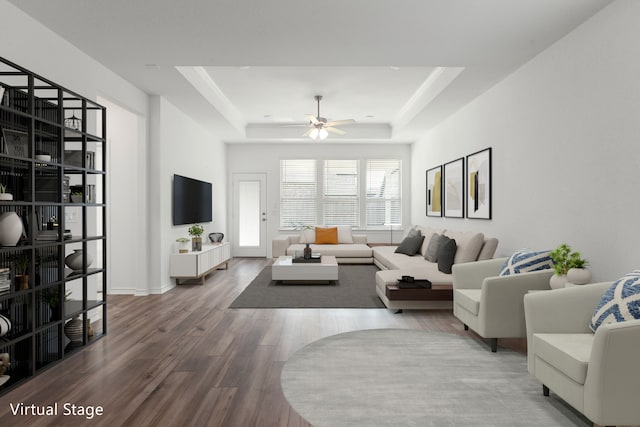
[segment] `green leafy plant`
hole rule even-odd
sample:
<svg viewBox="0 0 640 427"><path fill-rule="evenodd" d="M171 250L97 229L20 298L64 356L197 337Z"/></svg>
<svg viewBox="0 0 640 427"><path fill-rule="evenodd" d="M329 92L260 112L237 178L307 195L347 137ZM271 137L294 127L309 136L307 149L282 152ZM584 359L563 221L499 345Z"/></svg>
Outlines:
<svg viewBox="0 0 640 427"><path fill-rule="evenodd" d="M0 193L6 193L7 191L7 186L3 184L0 183Z"/></svg>
<svg viewBox="0 0 640 427"><path fill-rule="evenodd" d="M566 275L569 269L574 268L585 268L588 263L588 261L581 256L580 252L576 251L572 251L570 246L564 243L555 249L548 254L554 263L554 270L557 275Z"/></svg>
<svg viewBox="0 0 640 427"><path fill-rule="evenodd" d="M15 272L16 276L27 275L29 267L30 259L25 253L20 253L10 257L14 264Z"/></svg>
<svg viewBox="0 0 640 427"><path fill-rule="evenodd" d="M60 297L61 293L57 287L51 288L45 290L41 292L40 297L41 301L47 304L51 307L56 307L60 305L61 301ZM67 290L65 294L64 301L68 301L71 294L71 290Z"/></svg>
<svg viewBox="0 0 640 427"><path fill-rule="evenodd" d="M188 232L190 236L199 237L204 233L204 227L199 224L195 224L190 227L189 226Z"/></svg>

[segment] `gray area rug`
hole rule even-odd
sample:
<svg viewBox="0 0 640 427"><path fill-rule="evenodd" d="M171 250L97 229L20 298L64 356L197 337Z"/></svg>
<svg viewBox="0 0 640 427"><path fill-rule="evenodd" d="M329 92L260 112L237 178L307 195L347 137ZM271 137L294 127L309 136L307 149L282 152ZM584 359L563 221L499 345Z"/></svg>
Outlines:
<svg viewBox="0 0 640 427"><path fill-rule="evenodd" d="M528 374L525 355L502 349L492 354L484 344L472 339L446 333L397 329L373 329L335 335L312 343L298 351L286 362L281 375L281 383L285 396L295 410L315 427L328 426L506 426L592 426L587 420L556 397L543 397L541 384Z"/></svg>
<svg viewBox="0 0 640 427"><path fill-rule="evenodd" d="M281 284L271 280L271 266L265 267L240 295L235 299L229 308L386 308L375 292L375 274L378 268L373 265L339 265L339 280L334 284L327 285L309 284L300 285L290 284Z"/></svg>

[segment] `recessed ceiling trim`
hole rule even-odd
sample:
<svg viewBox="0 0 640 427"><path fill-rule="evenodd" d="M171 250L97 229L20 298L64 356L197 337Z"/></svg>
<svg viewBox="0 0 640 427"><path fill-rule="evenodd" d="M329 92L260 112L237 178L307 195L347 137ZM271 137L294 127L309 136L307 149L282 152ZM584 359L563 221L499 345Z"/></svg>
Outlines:
<svg viewBox="0 0 640 427"><path fill-rule="evenodd" d="M225 95L219 87L202 66L192 67L177 66L176 68L198 91L234 128L240 132L244 132L246 124L246 120L233 104Z"/></svg>
<svg viewBox="0 0 640 427"><path fill-rule="evenodd" d="M305 126L284 126L276 124L247 124L245 134L247 138L258 139L266 138L267 139L273 139L288 140L292 139L297 140L301 140L301 129L305 130ZM338 135L332 134L326 141L330 139L342 139L355 140L372 138L373 139L390 141L391 137L391 127L385 123L372 123L368 124L355 124L343 125L342 128L347 131L347 135Z"/></svg>
<svg viewBox="0 0 640 427"><path fill-rule="evenodd" d="M423 110L465 69L462 67L436 67L429 75L407 102L398 112L391 124L395 132L404 127L412 120Z"/></svg>

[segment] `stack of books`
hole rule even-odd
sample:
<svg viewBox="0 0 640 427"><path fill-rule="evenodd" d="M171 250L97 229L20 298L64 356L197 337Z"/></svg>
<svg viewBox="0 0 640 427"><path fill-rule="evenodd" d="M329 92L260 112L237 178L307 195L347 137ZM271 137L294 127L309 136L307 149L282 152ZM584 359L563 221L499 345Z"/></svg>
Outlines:
<svg viewBox="0 0 640 427"><path fill-rule="evenodd" d="M10 269L8 268L0 268L0 294L7 293L10 291L11 283L10 273Z"/></svg>
<svg viewBox="0 0 640 427"><path fill-rule="evenodd" d="M58 238L58 229L54 228L53 230L40 230L36 236L34 240L43 241L56 241ZM71 230L64 230L64 240L68 240L72 238Z"/></svg>

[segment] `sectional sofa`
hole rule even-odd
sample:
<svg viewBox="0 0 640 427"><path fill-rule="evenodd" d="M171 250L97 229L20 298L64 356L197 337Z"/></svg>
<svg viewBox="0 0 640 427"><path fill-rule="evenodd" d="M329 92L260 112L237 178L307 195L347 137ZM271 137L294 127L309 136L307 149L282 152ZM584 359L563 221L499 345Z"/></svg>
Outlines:
<svg viewBox="0 0 640 427"><path fill-rule="evenodd" d="M387 297L387 285L394 284L405 275L412 276L416 279L428 279L435 285L441 285L452 286L453 281L451 273L446 273L439 270L437 262L428 261L425 257L433 236L437 234L446 236L455 241L457 246L453 264L492 259L498 244L497 238L485 237L483 233L471 231L462 232L419 226L411 228L425 237L418 252L411 256L395 252L398 246L379 246L373 248L373 261L381 270L376 273L376 291L379 297L389 309L419 309L452 308L452 301L391 300Z"/></svg>

